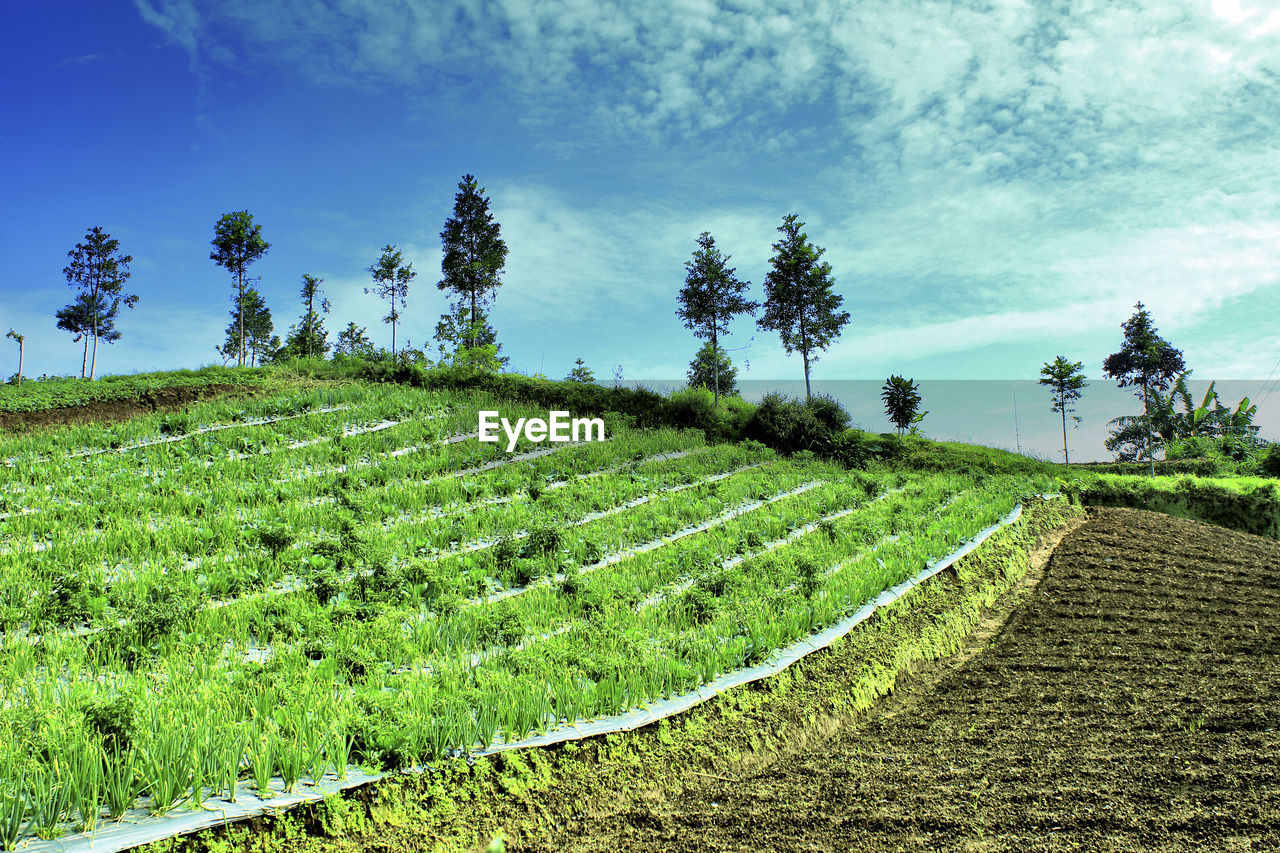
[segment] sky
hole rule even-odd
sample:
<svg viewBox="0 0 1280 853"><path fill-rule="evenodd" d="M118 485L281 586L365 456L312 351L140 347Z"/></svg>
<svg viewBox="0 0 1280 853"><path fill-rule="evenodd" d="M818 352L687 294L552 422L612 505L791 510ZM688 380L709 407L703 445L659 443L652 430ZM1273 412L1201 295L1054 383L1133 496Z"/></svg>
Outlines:
<svg viewBox="0 0 1280 853"><path fill-rule="evenodd" d="M753 0L720 4L698 0L160 0L44 2L11 7L0 38L0 323L26 335L24 374L79 374L81 349L53 318L74 296L62 273L68 251L99 225L133 258L127 289L140 300L117 321L123 339L98 351L100 374L217 364L233 295L231 275L208 259L215 224L223 213L248 209L271 248L252 268L282 337L299 314L302 274L321 276L333 333L353 321L387 347L386 303L364 292L382 245L395 243L417 272L396 339L426 347L449 297L439 290L442 229L464 173L479 179L510 252L490 317L513 370L562 378L580 357L602 378L679 380L699 344L674 313L698 234L709 231L758 300L783 216L795 213L828 264L851 321L812 367L814 381L883 380L892 373L924 381L1034 381L1044 363L1064 354L1128 413L1134 401L1102 376L1102 360L1123 343L1122 325L1140 299L1200 382L1235 380L1252 396L1273 439L1280 346L1280 9L1254 0ZM804 377L800 358L744 315L724 343L745 379L790 382ZM0 339L0 373L16 371L16 345ZM860 411L854 418L887 430L882 411Z"/></svg>

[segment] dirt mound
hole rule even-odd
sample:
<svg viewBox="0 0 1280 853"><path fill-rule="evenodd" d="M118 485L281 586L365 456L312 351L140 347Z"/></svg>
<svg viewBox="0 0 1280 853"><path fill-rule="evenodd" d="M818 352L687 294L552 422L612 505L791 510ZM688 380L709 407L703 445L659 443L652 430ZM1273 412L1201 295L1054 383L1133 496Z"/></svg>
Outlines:
<svg viewBox="0 0 1280 853"><path fill-rule="evenodd" d="M196 401L222 395L248 395L262 393L261 389L239 385L223 384L199 386L175 386L147 391L135 398L116 400L95 401L87 404L27 412L0 412L0 430L14 430L94 422L116 422L163 409L177 408Z"/></svg>
<svg viewBox="0 0 1280 853"><path fill-rule="evenodd" d="M693 773L677 786L639 792L605 812L582 816L551 837L525 839L517 849L688 851L721 850L1280 850L1280 616L1280 542L1135 509L1094 509L1088 521L1061 541L1042 580L981 652L891 697L876 713L736 779Z"/></svg>

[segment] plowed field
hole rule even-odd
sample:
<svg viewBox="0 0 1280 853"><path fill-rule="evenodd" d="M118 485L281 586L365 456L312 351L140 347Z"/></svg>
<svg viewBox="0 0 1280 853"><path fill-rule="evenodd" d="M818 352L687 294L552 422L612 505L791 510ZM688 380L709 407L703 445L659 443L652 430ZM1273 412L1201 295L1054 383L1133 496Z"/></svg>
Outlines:
<svg viewBox="0 0 1280 853"><path fill-rule="evenodd" d="M1155 513L1099 508L1058 547L1039 585L1030 591L981 650L959 665L945 666L891 697L859 722L733 779L695 773L668 787L638 792L607 810L577 816L553 837L520 839L519 849L686 851L731 850L974 850L978 851L1149 850L1280 850L1280 543Z"/></svg>

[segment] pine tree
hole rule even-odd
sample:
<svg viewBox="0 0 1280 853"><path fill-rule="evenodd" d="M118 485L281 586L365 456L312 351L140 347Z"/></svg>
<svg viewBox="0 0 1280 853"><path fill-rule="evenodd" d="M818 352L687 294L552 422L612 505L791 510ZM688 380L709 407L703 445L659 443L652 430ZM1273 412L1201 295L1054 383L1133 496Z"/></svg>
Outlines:
<svg viewBox="0 0 1280 853"><path fill-rule="evenodd" d="M830 276L830 264L818 261L825 250L811 245L796 214L786 215L778 230L784 238L773 245L772 270L767 274L765 282L765 313L757 322L759 329L778 331L786 353L800 352L803 358L807 400L810 396L810 365L817 360L816 352L824 350L850 320L849 312L838 312L844 298L832 290L834 283Z"/></svg>
<svg viewBox="0 0 1280 853"><path fill-rule="evenodd" d="M479 330L479 317L488 300L493 299L499 287L508 249L500 234L500 226L489 211L489 200L473 175L466 174L458 185L453 216L447 220L440 235L442 242L442 278L437 285L440 290L452 292L458 300L469 304L471 338L467 337L467 348L480 346L473 334Z"/></svg>
<svg viewBox="0 0 1280 853"><path fill-rule="evenodd" d="M88 360L88 343L93 341L92 358L88 365L88 379L95 376L97 347L99 339L111 344L122 336L113 326L121 304L133 309L139 300L137 296L123 293L123 286L131 274L128 267L132 260L131 256L118 254L119 242L96 226L88 230L84 243L78 243L68 254L69 262L63 271L69 286L80 288L76 301L58 312L58 327L74 332L76 341L85 340L85 360ZM85 367L83 363L81 377L85 378Z"/></svg>
<svg viewBox="0 0 1280 853"><path fill-rule="evenodd" d="M686 262L686 282L679 294L680 305L676 313L698 338L708 339L713 352L719 351L718 336L729 334L729 323L735 315L743 313L752 314L760 305L745 298L744 294L751 283L736 278L734 269L727 265L729 258L720 253L712 236L704 231L698 238L699 249L695 251L691 260ZM720 378L718 372L720 360L714 357L707 362L711 369L710 382L706 385L713 390L713 399L717 404L721 391Z"/></svg>

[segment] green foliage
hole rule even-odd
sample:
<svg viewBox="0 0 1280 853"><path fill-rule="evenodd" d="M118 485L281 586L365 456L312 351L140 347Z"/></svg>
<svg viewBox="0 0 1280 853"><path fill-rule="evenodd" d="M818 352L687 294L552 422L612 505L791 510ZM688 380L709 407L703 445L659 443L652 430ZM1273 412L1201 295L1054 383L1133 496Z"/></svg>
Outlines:
<svg viewBox="0 0 1280 853"><path fill-rule="evenodd" d="M412 263L405 264L401 253L393 243L383 246L379 259L368 269L375 283L373 288L365 288L365 293L375 293L379 298L388 300L389 312L383 319L384 323L390 324L392 328L392 355L396 353L396 328L401 315L399 309L405 308L407 293L411 282L416 276Z"/></svg>
<svg viewBox="0 0 1280 853"><path fill-rule="evenodd" d="M337 342L334 347L335 356L358 357L367 357L372 355L375 350L373 343L367 336L367 329L363 327L357 327L354 322L350 322L347 328L341 331L338 336Z"/></svg>
<svg viewBox="0 0 1280 853"><path fill-rule="evenodd" d="M575 362L575 366L566 378L567 381L586 383L593 383L595 380L594 375L581 358L578 358Z"/></svg>
<svg viewBox="0 0 1280 853"><path fill-rule="evenodd" d="M271 246L261 236L261 226L253 223L253 217L247 210L224 214L216 224L210 259L233 275L237 289L237 295L234 302L233 314L245 303L245 276L248 266L265 254ZM238 363L241 367L245 362L246 346L245 330L242 324L236 332ZM239 316L244 320L245 312L241 310Z"/></svg>
<svg viewBox="0 0 1280 853"><path fill-rule="evenodd" d="M728 266L729 257L722 255L709 232L704 232L696 239L699 245L691 260L686 262L686 281L678 296L680 305L675 313L697 337L708 341L690 366L689 382L692 387L704 386L710 388L717 401L721 394L733 394L733 377L736 371L729 367L727 358L718 344L719 337L729 333L729 325L733 317L742 313L753 314L760 305L743 296L751 284L737 278L734 269Z"/></svg>
<svg viewBox="0 0 1280 853"><path fill-rule="evenodd" d="M784 237L773 245L774 254L770 261L772 268L765 278L765 312L756 324L762 330L778 331L786 353L801 352L803 359L807 398L810 394L809 377L811 363L817 361L817 352L825 350L850 320L850 313L838 311L844 298L834 292L830 264L818 261L825 250L811 245L796 214L786 215L778 230Z"/></svg>
<svg viewBox="0 0 1280 853"><path fill-rule="evenodd" d="M260 361L266 363L272 361L276 352L280 347L279 337L273 334L274 325L270 311L260 293L254 288L246 288L234 303L230 314L231 320L225 332L224 344L214 348L224 358L224 364L233 358L242 357L251 367ZM241 344L241 335L243 335L243 348Z"/></svg>
<svg viewBox="0 0 1280 853"><path fill-rule="evenodd" d="M831 439L830 432L812 409L803 402L772 392L765 395L745 425L745 436L768 446L784 454L791 454L805 450L820 451L827 448Z"/></svg>
<svg viewBox="0 0 1280 853"><path fill-rule="evenodd" d="M1064 463L1069 463L1069 456L1066 432L1066 416L1075 411L1072 404L1079 399L1086 384L1081 362L1069 362L1064 356L1058 355L1053 363L1043 363L1039 384L1048 387L1053 394L1052 411L1062 415L1064 450ZM1078 425L1081 419L1073 415L1072 420Z"/></svg>
<svg viewBox="0 0 1280 853"><path fill-rule="evenodd" d="M1280 477L1280 444L1276 443L1271 443L1267 448L1258 465L1258 472L1264 476L1273 477Z"/></svg>
<svg viewBox="0 0 1280 853"><path fill-rule="evenodd" d="M496 333L488 321L488 313L478 307L474 314L464 302L460 301L451 306L450 311L442 315L436 327L434 336L439 350L440 364L465 373L493 373L504 369L509 362L509 358L500 355L501 346L496 340Z"/></svg>
<svg viewBox="0 0 1280 853"><path fill-rule="evenodd" d="M127 751L135 740L140 724L138 717L137 702L133 697L126 695L117 695L110 698L97 698L88 700L80 707L84 717L85 726L96 738L100 739L104 750L109 753Z"/></svg>
<svg viewBox="0 0 1280 853"><path fill-rule="evenodd" d="M715 396L733 396L739 394L736 384L737 369L733 365L727 353L709 341L702 345L691 362L687 373L688 385L692 388L706 388L712 390Z"/></svg>
<svg viewBox="0 0 1280 853"><path fill-rule="evenodd" d="M501 276L508 250L500 235L500 227L489 210L489 200L473 175L467 173L458 184L459 191L455 196L454 215L447 220L440 235L443 249L442 264L443 277L437 284L438 289L452 292L460 305L466 303L470 310L464 338L467 350L485 346L478 337L481 310L501 285Z"/></svg>
<svg viewBox="0 0 1280 853"><path fill-rule="evenodd" d="M897 429L899 436L910 425L918 420L917 412L921 399L915 381L896 375L890 375L882 389L881 397L884 402L887 416Z"/></svg>
<svg viewBox="0 0 1280 853"><path fill-rule="evenodd" d="M1118 453L1120 459L1128 458L1128 446L1138 444L1133 453L1142 453L1150 463L1154 458L1152 391L1165 391L1174 376L1186 370L1182 354L1160 337L1148 311L1138 302L1133 316L1123 324L1125 339L1121 350L1107 357L1104 362L1104 374L1116 380L1119 387L1137 388L1136 394L1143 402L1143 413L1136 422L1126 417L1112 419L1116 427L1106 442L1108 449Z"/></svg>
<svg viewBox="0 0 1280 853"><path fill-rule="evenodd" d="M322 314L328 314L331 308L329 301L325 299L320 299L320 313L316 311L315 301L320 292L319 286L324 280L313 275L304 274L300 294L305 310L298 323L291 326L282 351L276 354L276 361L291 358L323 358L330 348Z"/></svg>

